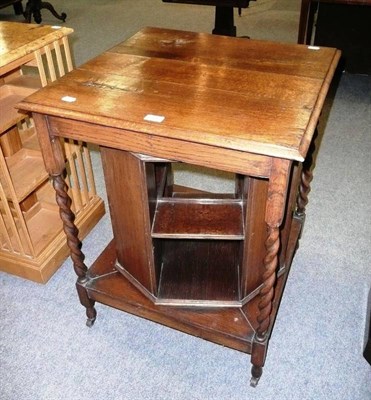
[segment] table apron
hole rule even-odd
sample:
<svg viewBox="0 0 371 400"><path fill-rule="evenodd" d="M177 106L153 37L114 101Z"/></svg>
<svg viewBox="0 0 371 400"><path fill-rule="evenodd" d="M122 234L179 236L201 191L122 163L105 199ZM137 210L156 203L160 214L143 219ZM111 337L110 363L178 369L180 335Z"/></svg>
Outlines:
<svg viewBox="0 0 371 400"><path fill-rule="evenodd" d="M231 149L192 142L145 133L132 131L52 116L47 116L50 135L72 139L123 150L187 163L255 177L269 178L271 174L272 162L272 157Z"/></svg>

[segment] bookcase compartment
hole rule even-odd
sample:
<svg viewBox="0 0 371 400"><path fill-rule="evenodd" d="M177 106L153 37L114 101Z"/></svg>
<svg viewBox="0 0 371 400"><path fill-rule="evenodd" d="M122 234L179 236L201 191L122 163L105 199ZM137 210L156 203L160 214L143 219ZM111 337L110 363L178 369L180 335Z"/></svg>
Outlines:
<svg viewBox="0 0 371 400"><path fill-rule="evenodd" d="M172 162L109 148L101 148L102 157L110 206L111 217L117 249L116 268L140 290L157 304L180 306L241 306L246 298L261 282L261 276L257 277L256 286L247 291L243 282L248 272L244 272L242 266L246 265L247 249L254 244L254 234L246 224L248 211L248 188L251 183L248 177L235 174L235 191L231 193L213 193L191 188L181 187L175 184L172 171ZM251 236L249 245L245 244L246 235ZM134 199L141 199L140 203Z"/></svg>
<svg viewBox="0 0 371 400"><path fill-rule="evenodd" d="M0 270L42 283L46 283L68 255L69 251L55 198L55 192L47 174L32 118L28 115L18 111L16 105L26 97L42 87L62 76L73 68L67 37L72 31L71 29L0 22L2 31L8 41L1 50L0 73L0 258ZM101 217L104 213L103 201L97 196L89 151L85 143L64 140L62 144L65 152L67 174L66 179L81 238L85 236Z"/></svg>

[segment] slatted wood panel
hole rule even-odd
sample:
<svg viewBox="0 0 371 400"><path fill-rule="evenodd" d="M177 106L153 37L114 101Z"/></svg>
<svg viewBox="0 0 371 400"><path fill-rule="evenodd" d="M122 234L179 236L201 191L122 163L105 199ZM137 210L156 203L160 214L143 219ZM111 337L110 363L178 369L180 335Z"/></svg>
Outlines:
<svg viewBox="0 0 371 400"><path fill-rule="evenodd" d="M45 169L33 121L29 116L18 111L14 106L25 97L61 77L73 67L67 36L72 30L68 28L57 29L29 24L6 23L0 22L0 51L1 55L0 70L3 75L0 90L1 117L0 122L0 150L4 150L0 155L0 265L3 270L41 282L47 281L68 253L54 192ZM74 211L83 236L93 226L104 212L103 202L97 197L89 150L84 142L65 141L66 166L68 171L69 194L72 198ZM26 65L28 69L24 71L22 65Z"/></svg>

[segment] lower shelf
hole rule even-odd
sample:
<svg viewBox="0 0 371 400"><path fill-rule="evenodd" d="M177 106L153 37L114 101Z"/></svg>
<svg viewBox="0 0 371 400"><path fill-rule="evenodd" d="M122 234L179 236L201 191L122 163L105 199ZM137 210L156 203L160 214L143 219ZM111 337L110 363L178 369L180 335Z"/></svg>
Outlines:
<svg viewBox="0 0 371 400"><path fill-rule="evenodd" d="M114 239L112 240L88 271L88 279L86 283L77 285L86 290L88 297L92 300L181 331L245 353L251 354L256 331L259 325L257 318L260 312L259 307L260 297L255 295L242 305L234 306L226 305L212 306L170 305L158 304L157 299L151 298L138 289L122 274L116 268L117 259ZM274 293L271 316L271 324L268 335L269 336L275 320L286 281L297 244L303 221L301 218L294 218L292 222L285 265L278 273ZM262 349L267 344L261 343Z"/></svg>
<svg viewBox="0 0 371 400"><path fill-rule="evenodd" d="M112 241L98 258L89 270L90 280L82 286L86 289L89 297L93 300L170 327L246 353L250 353L255 331L251 321L256 312L257 297L243 307L175 307L156 304L136 288L121 274L115 269L116 257L114 242Z"/></svg>
<svg viewBox="0 0 371 400"><path fill-rule="evenodd" d="M239 258L241 241L216 240L169 239L155 239L154 244L156 257L161 264L157 302L164 304L185 304L200 303L211 305L233 303L239 304L240 300L239 265Z"/></svg>

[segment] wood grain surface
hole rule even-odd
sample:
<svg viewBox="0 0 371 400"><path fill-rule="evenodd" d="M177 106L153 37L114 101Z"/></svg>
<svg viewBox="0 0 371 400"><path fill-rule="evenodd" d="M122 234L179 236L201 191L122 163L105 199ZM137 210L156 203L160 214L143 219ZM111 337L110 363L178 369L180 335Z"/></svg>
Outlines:
<svg viewBox="0 0 371 400"><path fill-rule="evenodd" d="M22 109L123 129L144 134L253 153L303 161L340 52L329 48L311 49L306 46L240 39L155 28L145 28L128 40L90 61L42 91L31 96L18 107ZM161 122L147 120L148 114L163 118ZM66 95L76 100L70 103L62 100Z"/></svg>

